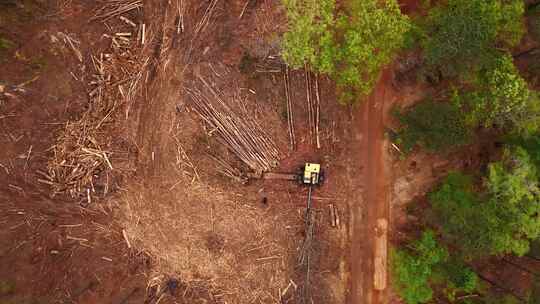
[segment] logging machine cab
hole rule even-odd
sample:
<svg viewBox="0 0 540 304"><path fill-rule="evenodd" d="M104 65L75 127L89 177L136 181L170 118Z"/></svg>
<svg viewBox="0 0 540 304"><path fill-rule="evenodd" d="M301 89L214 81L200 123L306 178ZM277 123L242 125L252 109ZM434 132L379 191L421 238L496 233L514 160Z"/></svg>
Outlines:
<svg viewBox="0 0 540 304"><path fill-rule="evenodd" d="M321 165L320 164L310 163L306 163L304 167L302 168L303 170L302 174L300 175L301 179L301 183L305 185L321 185L324 180L324 173L321 169Z"/></svg>

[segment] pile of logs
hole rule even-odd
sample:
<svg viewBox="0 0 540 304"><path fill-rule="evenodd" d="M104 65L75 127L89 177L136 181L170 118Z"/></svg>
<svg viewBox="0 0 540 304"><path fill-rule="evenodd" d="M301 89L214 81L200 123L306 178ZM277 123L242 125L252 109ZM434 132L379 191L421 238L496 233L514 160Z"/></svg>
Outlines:
<svg viewBox="0 0 540 304"><path fill-rule="evenodd" d="M275 144L272 140L263 130L256 119L245 113L241 114L233 109L225 100L224 94L209 84L209 82L201 77L199 77L200 82L191 88L186 89L187 93L191 100L191 107L202 119L212 131L212 135L215 135L219 142L225 146L253 171L258 172L266 172L277 166L279 159L279 152Z"/></svg>

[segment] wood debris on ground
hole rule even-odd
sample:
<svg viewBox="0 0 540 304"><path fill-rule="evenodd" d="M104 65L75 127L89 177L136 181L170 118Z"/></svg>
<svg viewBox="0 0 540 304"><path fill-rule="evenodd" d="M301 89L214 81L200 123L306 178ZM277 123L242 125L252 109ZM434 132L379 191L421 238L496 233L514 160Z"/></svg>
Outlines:
<svg viewBox="0 0 540 304"><path fill-rule="evenodd" d="M335 204L329 204L329 209L331 226L335 228L340 228L341 223L340 218L339 211Z"/></svg>
<svg viewBox="0 0 540 304"><path fill-rule="evenodd" d="M137 9L142 9L143 5L143 0L108 0L106 1L102 1L103 5L97 10L93 16L90 21L106 21L113 18Z"/></svg>
<svg viewBox="0 0 540 304"><path fill-rule="evenodd" d="M98 55L90 55L93 74L84 78L91 80L86 84L89 88L87 109L82 113L78 119L66 122L64 127L58 133L55 145L50 148L51 156L48 163L46 172L39 171L39 182L50 185L52 189L52 195L67 194L74 198L80 198L81 202L90 203L95 195L105 195L111 190L109 185L111 173L114 169L113 164L111 147L112 139L109 132L112 127L119 111L126 110L126 120L129 116L129 108L142 82L143 72L148 61L141 58L142 51L136 36L141 30L122 23L122 28L110 27L110 33L104 34L104 38L110 39L110 46L105 52ZM100 19L109 16L118 16L118 12L125 12L139 7L137 3L142 1L119 1L111 1L105 6L114 6L114 10L108 13L103 10ZM59 37L72 49L75 56L80 63L84 60L79 41L72 35L58 33Z"/></svg>

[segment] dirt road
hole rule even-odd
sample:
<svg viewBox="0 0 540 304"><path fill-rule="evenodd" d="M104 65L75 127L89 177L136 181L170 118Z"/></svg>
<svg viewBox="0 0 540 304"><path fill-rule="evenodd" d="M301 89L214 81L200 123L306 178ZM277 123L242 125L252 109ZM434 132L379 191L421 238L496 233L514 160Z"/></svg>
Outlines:
<svg viewBox="0 0 540 304"><path fill-rule="evenodd" d="M378 291L374 289L375 236L375 230L377 223L377 219L389 219L389 199L387 191L388 178L385 166L384 121L393 93L391 85L391 71L385 70L372 94L363 103L358 109L356 114L359 119L357 130L361 136L361 150L357 156L359 166L363 169L363 187L362 199L352 204L351 258L352 285L349 303L354 304L370 304L385 303L386 295L386 290Z"/></svg>

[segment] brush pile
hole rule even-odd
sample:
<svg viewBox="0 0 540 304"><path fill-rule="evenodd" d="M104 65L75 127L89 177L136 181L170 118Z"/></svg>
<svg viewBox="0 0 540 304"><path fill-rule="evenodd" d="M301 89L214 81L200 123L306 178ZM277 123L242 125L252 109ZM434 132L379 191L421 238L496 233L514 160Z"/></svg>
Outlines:
<svg viewBox="0 0 540 304"><path fill-rule="evenodd" d="M52 189L52 195L67 194L74 198L80 198L83 202L90 203L94 195L106 195L110 190L109 183L113 166L111 158L113 153L113 145L110 131L114 128L116 119L123 114L127 120L132 102L142 82L142 75L148 60L142 60L140 55L142 47L137 34L141 29L127 22L111 29L112 33L103 36L110 39L110 47L106 53L101 53L97 56L90 56L93 74L81 77L90 80L87 84L89 88L88 97L88 106L78 120L68 121L58 135L55 145L51 147L52 155L47 166L47 172L39 172L41 183L49 184ZM83 54L78 49L79 44L70 43L69 46L77 56L77 60L81 61L82 56L76 54ZM121 1L111 1L117 3Z"/></svg>
<svg viewBox="0 0 540 304"><path fill-rule="evenodd" d="M113 18L121 15L136 9L142 9L143 5L143 0L108 0L103 2L103 6L98 9L93 16L90 21L95 21L97 20L102 21L106 21Z"/></svg>
<svg viewBox="0 0 540 304"><path fill-rule="evenodd" d="M187 93L191 100L191 105L193 109L202 119L208 126L212 135L215 135L219 142L225 146L241 160L246 165L252 170L256 172L264 172L269 171L277 166L280 157L279 152L275 144L269 136L264 132L262 128L248 111L234 110L231 104L240 103L239 96L232 97L231 103L224 102L226 98L223 92L220 92L209 84L205 79L199 76L199 85L194 85L193 89L186 89Z"/></svg>

